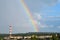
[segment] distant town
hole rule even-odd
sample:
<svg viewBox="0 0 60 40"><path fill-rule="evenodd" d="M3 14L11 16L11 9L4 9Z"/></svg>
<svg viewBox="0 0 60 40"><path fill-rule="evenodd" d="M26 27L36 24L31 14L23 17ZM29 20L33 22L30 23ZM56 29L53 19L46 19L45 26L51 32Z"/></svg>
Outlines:
<svg viewBox="0 0 60 40"><path fill-rule="evenodd" d="M18 33L12 34L12 26L9 26L9 34L0 34L0 40L60 40L60 33L54 32L34 32L22 33Z"/></svg>
<svg viewBox="0 0 60 40"><path fill-rule="evenodd" d="M56 33L55 31L55 33L49 32L30 32L28 33L23 33L11 34L0 34L0 40L60 40L60 33Z"/></svg>

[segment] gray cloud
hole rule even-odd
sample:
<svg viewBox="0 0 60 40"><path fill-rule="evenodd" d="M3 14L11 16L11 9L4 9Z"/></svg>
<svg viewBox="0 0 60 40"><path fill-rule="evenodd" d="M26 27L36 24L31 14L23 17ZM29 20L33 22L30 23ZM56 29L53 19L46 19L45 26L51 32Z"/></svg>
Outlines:
<svg viewBox="0 0 60 40"><path fill-rule="evenodd" d="M3 33L9 33L9 26L8 25L12 24L13 29L13 33L15 33L18 32L16 33L21 32L25 32L34 31L34 29L28 16L23 9L20 3L20 1L16 0L18 1L14 0L0 0L0 6L1 4L0 8L1 12L0 10L0 32ZM51 5L54 5L52 6L56 5L57 1L55 0L48 0L50 1L46 0L25 0L25 1L32 12L33 11L32 13L34 14L33 16L36 24L37 22L38 24L40 29L40 25L42 27L48 27L50 25L47 25L43 22L42 21L43 19L41 14L42 14L44 13L39 14L41 13L38 14L38 12L36 16L35 13L33 13L33 12L40 11L41 8L41 10L45 8L46 8ZM40 21L41 19L41 23ZM20 5L20 6L19 7L19 5Z"/></svg>

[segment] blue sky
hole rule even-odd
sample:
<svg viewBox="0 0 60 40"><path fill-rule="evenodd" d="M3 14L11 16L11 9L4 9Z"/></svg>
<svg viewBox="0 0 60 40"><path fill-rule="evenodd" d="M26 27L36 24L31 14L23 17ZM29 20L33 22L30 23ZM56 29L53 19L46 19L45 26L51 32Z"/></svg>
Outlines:
<svg viewBox="0 0 60 40"><path fill-rule="evenodd" d="M0 33L9 33L9 25L12 25L13 29L13 33L21 33L24 32L22 33L27 32L35 32L34 28L31 23L30 20L30 19L23 8L21 2L21 0L0 0ZM33 17L35 21L38 26L39 30L39 32L60 32L59 29L60 31L60 0L24 0L28 7L32 13L32 17Z"/></svg>

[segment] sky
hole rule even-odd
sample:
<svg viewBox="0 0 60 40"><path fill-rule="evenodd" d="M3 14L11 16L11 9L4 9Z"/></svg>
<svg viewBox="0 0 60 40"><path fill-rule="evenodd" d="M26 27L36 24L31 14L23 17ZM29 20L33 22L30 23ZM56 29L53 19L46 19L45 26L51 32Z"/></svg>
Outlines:
<svg viewBox="0 0 60 40"><path fill-rule="evenodd" d="M0 33L9 33L9 27L11 24L12 28L12 33L22 33L31 32L35 32L34 27L33 28L31 21L30 23L30 19L26 13L22 5L21 0L0 0ZM40 32L60 32L60 0L24 0L24 1L26 4L31 13L33 18L35 21L35 23L39 26L37 27L39 31Z"/></svg>

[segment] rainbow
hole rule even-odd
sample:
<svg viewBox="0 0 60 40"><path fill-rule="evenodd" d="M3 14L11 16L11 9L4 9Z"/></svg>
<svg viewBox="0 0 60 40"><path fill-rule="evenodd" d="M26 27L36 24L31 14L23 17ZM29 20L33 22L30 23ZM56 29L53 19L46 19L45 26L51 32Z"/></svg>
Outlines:
<svg viewBox="0 0 60 40"><path fill-rule="evenodd" d="M25 0L21 0L21 3L24 8L24 9L26 12L28 16L29 17L32 24L36 33L37 32L39 31L38 28L37 24L35 23L33 19L32 14L29 9L25 2L23 1Z"/></svg>

